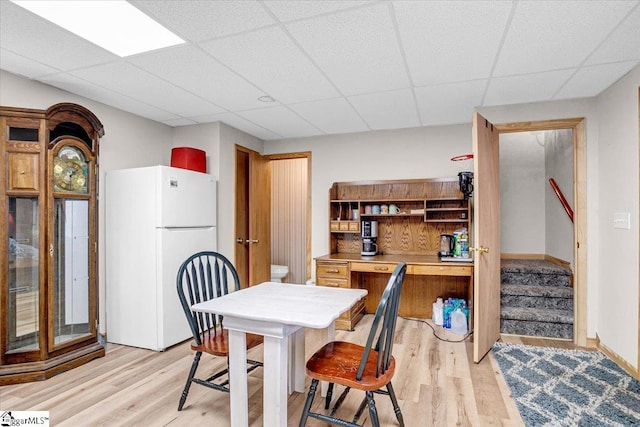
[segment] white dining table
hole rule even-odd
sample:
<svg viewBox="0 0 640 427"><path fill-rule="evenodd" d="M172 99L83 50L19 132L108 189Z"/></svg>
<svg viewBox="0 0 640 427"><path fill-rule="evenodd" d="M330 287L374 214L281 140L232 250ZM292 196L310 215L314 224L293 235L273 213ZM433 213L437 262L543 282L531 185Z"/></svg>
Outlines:
<svg viewBox="0 0 640 427"><path fill-rule="evenodd" d="M287 392L305 392L305 349L304 328L324 329L321 345L335 338L335 320L344 312L348 310L367 294L367 290L266 282L191 306L194 311L224 315L223 325L229 334L229 362L231 427L248 427L248 393L246 363L247 356L246 333L262 335L264 339L263 425L271 427L287 427Z"/></svg>

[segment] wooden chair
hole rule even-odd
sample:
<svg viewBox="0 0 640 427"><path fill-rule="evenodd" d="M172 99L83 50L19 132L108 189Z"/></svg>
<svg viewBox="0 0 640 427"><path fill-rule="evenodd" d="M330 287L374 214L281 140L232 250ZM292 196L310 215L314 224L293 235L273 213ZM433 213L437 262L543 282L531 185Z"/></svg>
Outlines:
<svg viewBox="0 0 640 427"><path fill-rule="evenodd" d="M380 427L373 393L389 395L400 427L405 425L391 381L395 368L395 361L392 355L395 328L401 291L406 271L406 263L398 263L382 295L374 317L370 332L365 346L341 341L330 342L317 351L306 363L306 373L312 380L299 425L303 427L309 416L335 425L354 427L358 426L357 422L367 404L368 406L373 427ZM346 387L337 400L329 415L311 412L310 410L319 381L329 381L325 409L329 408L334 384L339 384ZM351 422L333 416L351 388L365 391L365 396Z"/></svg>
<svg viewBox="0 0 640 427"><path fill-rule="evenodd" d="M191 349L196 351L187 381L179 402L178 410L181 411L186 400L191 384L195 383L224 392L229 392L228 367L228 332L223 329L223 318L219 315L195 312L191 310L191 305L215 298L240 289L239 277L235 268L229 260L221 254L211 251L204 251L195 254L186 259L178 270L177 279L177 289L179 298L195 340L191 344ZM203 351L215 356L227 357L227 368L204 379L194 378ZM248 350L262 343L263 337L259 335L247 334L246 342ZM251 360L247 360L248 368L249 372L264 364Z"/></svg>

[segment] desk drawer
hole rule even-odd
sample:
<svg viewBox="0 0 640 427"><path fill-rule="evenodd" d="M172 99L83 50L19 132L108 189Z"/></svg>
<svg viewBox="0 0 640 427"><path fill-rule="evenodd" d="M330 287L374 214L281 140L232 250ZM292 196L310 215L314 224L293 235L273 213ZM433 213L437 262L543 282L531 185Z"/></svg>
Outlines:
<svg viewBox="0 0 640 427"><path fill-rule="evenodd" d="M327 263L317 262L316 277L337 277L346 278L348 274L348 265L345 263L340 264L336 263Z"/></svg>
<svg viewBox="0 0 640 427"><path fill-rule="evenodd" d="M336 287L345 288L350 288L348 279L338 278L317 277L316 280L318 286Z"/></svg>
<svg viewBox="0 0 640 427"><path fill-rule="evenodd" d="M351 271L365 272L380 273L385 273L392 274L397 264L389 263L378 263L356 262L351 262Z"/></svg>
<svg viewBox="0 0 640 427"><path fill-rule="evenodd" d="M471 276L473 273L473 266L470 265L466 266L458 265L412 265L411 271L407 274L422 275L430 275L453 276Z"/></svg>

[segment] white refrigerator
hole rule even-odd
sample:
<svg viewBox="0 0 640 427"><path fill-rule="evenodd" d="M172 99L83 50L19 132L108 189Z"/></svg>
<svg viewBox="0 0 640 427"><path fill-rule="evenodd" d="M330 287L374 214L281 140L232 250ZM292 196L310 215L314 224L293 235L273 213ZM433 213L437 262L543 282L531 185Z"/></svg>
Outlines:
<svg viewBox="0 0 640 427"><path fill-rule="evenodd" d="M105 176L105 197L101 202L105 203L105 250L106 334L109 342L161 351L192 336L177 294L176 277L179 266L191 254L204 250L216 250L216 180L212 175L166 166L148 167L108 171Z"/></svg>

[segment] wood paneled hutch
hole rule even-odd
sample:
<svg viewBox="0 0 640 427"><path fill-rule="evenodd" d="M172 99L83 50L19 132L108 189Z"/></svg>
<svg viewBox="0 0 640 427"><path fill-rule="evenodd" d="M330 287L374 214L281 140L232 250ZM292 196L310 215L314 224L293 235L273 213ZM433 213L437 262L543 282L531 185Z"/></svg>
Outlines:
<svg viewBox="0 0 640 427"><path fill-rule="evenodd" d="M0 107L0 192L0 226L3 231L0 248L0 385L45 379L105 354L104 346L98 342L98 288L97 271L98 225L97 204L99 139L104 133L102 124L93 113L82 106L70 103L59 103L46 110Z"/></svg>
<svg viewBox="0 0 640 427"><path fill-rule="evenodd" d="M316 258L316 283L320 286L355 287L368 289L369 293L366 299L336 320L336 328L351 330L365 313L373 313L391 273L398 262L405 261L408 266L400 304L400 316L431 318L431 306L437 297L454 297L467 299L472 310L473 282L473 262L442 262L438 257L440 234L451 234L457 229L465 227L470 231L471 211L470 201L459 190L458 177L408 180L344 182L334 183L329 191L329 238L330 254ZM378 256L362 256L361 220L378 220ZM399 213L371 213L364 207L384 204L398 206Z"/></svg>

